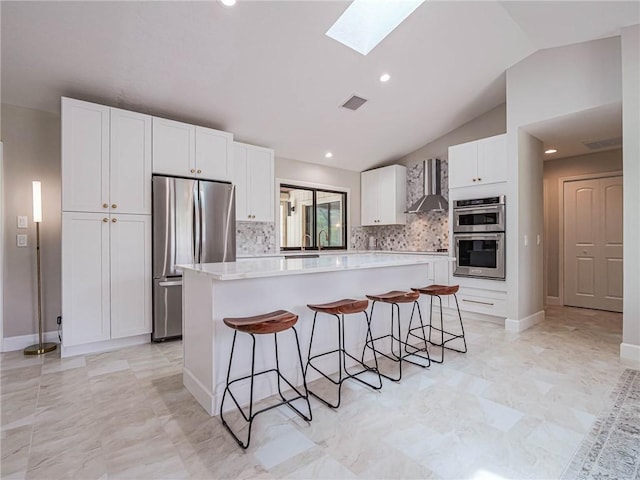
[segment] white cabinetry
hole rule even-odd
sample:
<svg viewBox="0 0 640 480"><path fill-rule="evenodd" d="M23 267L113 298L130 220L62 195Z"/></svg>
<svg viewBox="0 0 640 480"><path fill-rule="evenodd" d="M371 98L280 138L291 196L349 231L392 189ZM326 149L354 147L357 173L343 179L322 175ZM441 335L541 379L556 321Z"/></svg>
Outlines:
<svg viewBox="0 0 640 480"><path fill-rule="evenodd" d="M62 191L62 207L64 211L105 212L115 211L138 214L151 214L151 116L67 98L62 98L62 180L64 187Z"/></svg>
<svg viewBox="0 0 640 480"><path fill-rule="evenodd" d="M227 181L232 181L232 157L231 152L233 135L229 133L166 119L153 117L153 172L159 174Z"/></svg>
<svg viewBox="0 0 640 480"><path fill-rule="evenodd" d="M63 356L104 350L149 341L151 326L151 148L152 120L150 116L66 98L62 102L62 276Z"/></svg>
<svg viewBox="0 0 640 480"><path fill-rule="evenodd" d="M77 212L62 212L62 247L63 347L68 347L125 337L151 333L151 217L146 215L112 214Z"/></svg>
<svg viewBox="0 0 640 480"><path fill-rule="evenodd" d="M457 295L460 309L462 311L474 312L499 317L506 317L506 292L502 291L473 288L465 287L461 287ZM455 308L454 304L450 301L449 305Z"/></svg>
<svg viewBox="0 0 640 480"><path fill-rule="evenodd" d="M449 173L449 188L455 188L503 182L507 180L507 167L506 136L505 134L449 147L448 163Z"/></svg>
<svg viewBox="0 0 640 480"><path fill-rule="evenodd" d="M363 226L381 225L406 224L406 216L404 212L406 208L406 166L392 165L372 170L361 173L361 222Z"/></svg>
<svg viewBox="0 0 640 480"><path fill-rule="evenodd" d="M234 141L234 183L236 187L236 219L239 221L274 222L275 188L274 163L274 150L241 143Z"/></svg>

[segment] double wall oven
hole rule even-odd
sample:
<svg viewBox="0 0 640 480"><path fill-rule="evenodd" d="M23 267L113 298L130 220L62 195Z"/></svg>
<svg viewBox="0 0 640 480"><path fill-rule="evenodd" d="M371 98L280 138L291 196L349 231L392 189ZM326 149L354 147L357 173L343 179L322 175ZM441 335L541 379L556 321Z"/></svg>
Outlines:
<svg viewBox="0 0 640 480"><path fill-rule="evenodd" d="M456 260L453 275L457 276L486 278L500 280L505 280L505 196L497 196L479 199L459 200L454 202L453 219L453 238Z"/></svg>

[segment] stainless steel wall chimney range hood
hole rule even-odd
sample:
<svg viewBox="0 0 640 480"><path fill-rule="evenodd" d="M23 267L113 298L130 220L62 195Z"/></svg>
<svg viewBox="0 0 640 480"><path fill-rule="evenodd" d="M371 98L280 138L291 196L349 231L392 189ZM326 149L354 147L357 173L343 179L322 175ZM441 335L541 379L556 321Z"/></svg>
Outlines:
<svg viewBox="0 0 640 480"><path fill-rule="evenodd" d="M448 211L448 202L441 194L441 165L439 159L430 159L423 162L424 177L423 196L410 207L405 213L425 213L431 211L441 212Z"/></svg>

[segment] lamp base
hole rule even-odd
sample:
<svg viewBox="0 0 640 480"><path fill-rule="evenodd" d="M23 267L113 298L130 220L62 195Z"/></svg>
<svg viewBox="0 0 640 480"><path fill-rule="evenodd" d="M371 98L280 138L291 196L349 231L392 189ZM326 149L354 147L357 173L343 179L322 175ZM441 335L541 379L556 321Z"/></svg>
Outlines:
<svg viewBox="0 0 640 480"><path fill-rule="evenodd" d="M44 342L41 344L37 344L26 347L23 351L24 355L38 355L46 353L53 351L57 348L57 343Z"/></svg>

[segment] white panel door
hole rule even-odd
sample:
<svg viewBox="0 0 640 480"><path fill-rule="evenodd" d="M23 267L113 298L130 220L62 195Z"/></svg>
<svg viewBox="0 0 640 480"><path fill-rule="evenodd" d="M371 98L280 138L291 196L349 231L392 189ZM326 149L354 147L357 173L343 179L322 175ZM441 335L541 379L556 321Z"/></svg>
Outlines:
<svg viewBox="0 0 640 480"><path fill-rule="evenodd" d="M234 183L236 187L235 197L236 205L236 220L241 221L250 221L251 218L248 205L249 196L248 169L247 160L247 147L234 141L233 160L233 171Z"/></svg>
<svg viewBox="0 0 640 480"><path fill-rule="evenodd" d="M196 173L198 177L212 180L231 181L233 177L232 166L232 156L233 134L204 127L196 127Z"/></svg>
<svg viewBox="0 0 640 480"><path fill-rule="evenodd" d="M151 169L152 165L151 138L151 132L152 116L111 108L111 116L110 199L110 210L114 213L151 214Z"/></svg>
<svg viewBox="0 0 640 480"><path fill-rule="evenodd" d="M63 346L70 346L106 340L110 339L110 299L109 276L109 219L108 214L75 212L62 212L62 290Z"/></svg>
<svg viewBox="0 0 640 480"><path fill-rule="evenodd" d="M273 150L259 147L247 147L247 162L249 181L249 198L250 212L252 216L251 220L259 222L274 222L274 216L275 201L274 154Z"/></svg>
<svg viewBox="0 0 640 480"><path fill-rule="evenodd" d="M622 312L622 177L617 177L564 182L564 269L565 285L564 304L572 306Z"/></svg>
<svg viewBox="0 0 640 480"><path fill-rule="evenodd" d="M477 183L484 184L502 182L507 180L507 162L506 135L500 135L486 139L484 139L478 142Z"/></svg>
<svg viewBox="0 0 640 480"><path fill-rule="evenodd" d="M378 203L379 199L378 190L378 170L371 170L361 173L361 222L362 226L369 226L378 224L379 211L379 207Z"/></svg>
<svg viewBox="0 0 640 480"><path fill-rule="evenodd" d="M109 125L110 111L109 107L62 97L62 108L61 148L62 156L62 183L65 187L62 191L62 211L108 212L109 202Z"/></svg>
<svg viewBox="0 0 640 480"><path fill-rule="evenodd" d="M196 175L195 159L195 126L188 124L160 118L153 116L153 173L171 175L193 177Z"/></svg>
<svg viewBox="0 0 640 480"><path fill-rule="evenodd" d="M449 188L455 188L476 185L478 176L477 173L477 164L478 146L477 142L471 142L449 147L448 154L448 160Z"/></svg>
<svg viewBox="0 0 640 480"><path fill-rule="evenodd" d="M111 338L118 338L151 333L152 323L151 310L152 306L151 295L151 215L140 215L112 214L110 224L110 258L111 318Z"/></svg>

